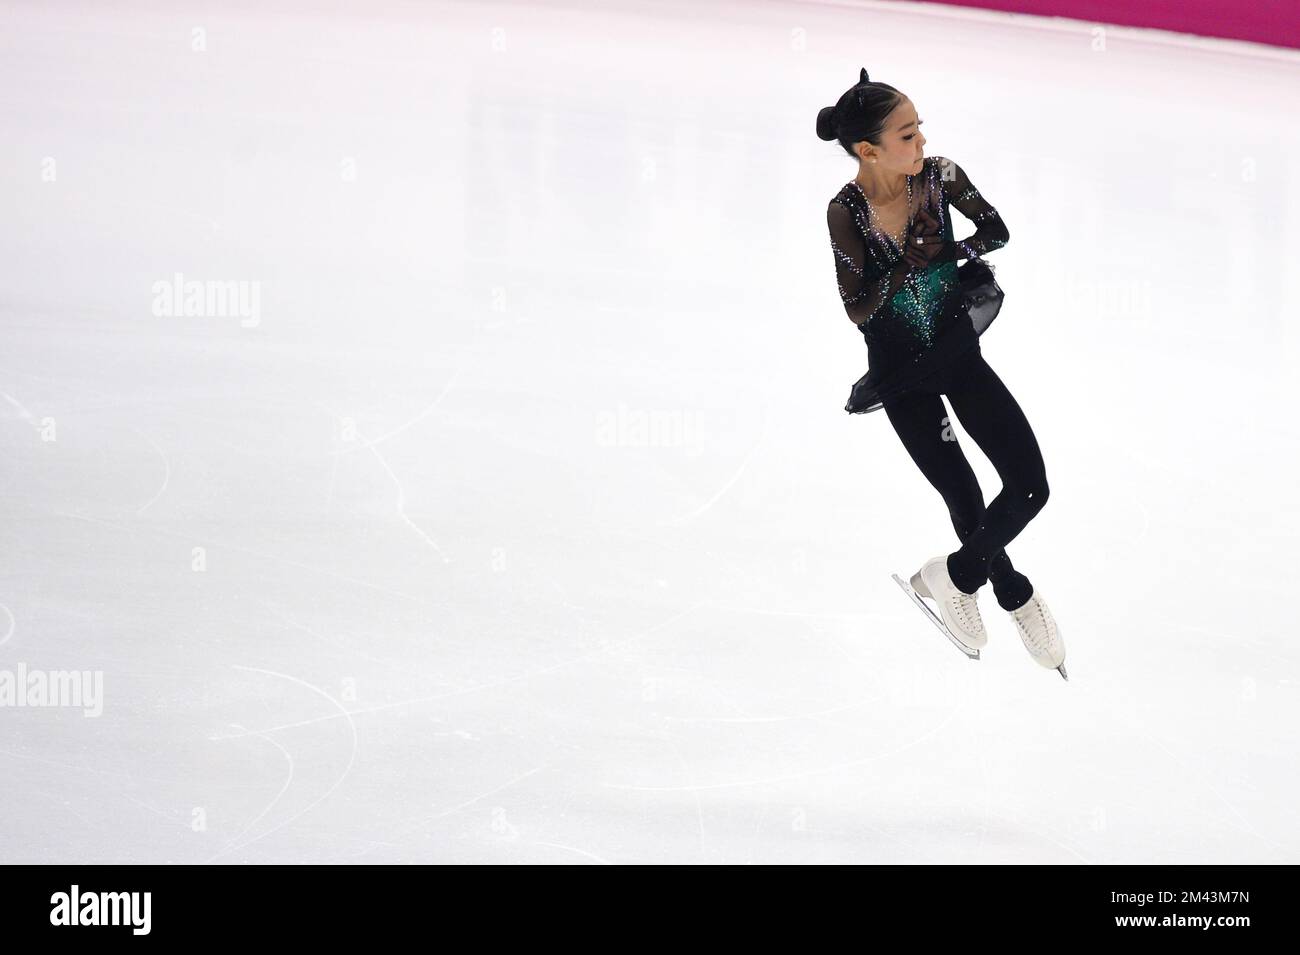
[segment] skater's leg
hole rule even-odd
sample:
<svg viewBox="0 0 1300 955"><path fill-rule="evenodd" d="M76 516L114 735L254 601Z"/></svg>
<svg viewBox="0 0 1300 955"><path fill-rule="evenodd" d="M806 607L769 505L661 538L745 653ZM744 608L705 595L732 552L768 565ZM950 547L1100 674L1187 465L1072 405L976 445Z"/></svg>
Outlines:
<svg viewBox="0 0 1300 955"><path fill-rule="evenodd" d="M984 519L985 502L977 477L960 447L946 408L939 394L919 392L886 402L883 409L912 459L944 500L959 541L963 543L978 529ZM1032 585L1027 577L1015 570L1005 550L1000 550L989 561L987 575L1000 606L1009 611L1024 604L1032 594Z"/></svg>
<svg viewBox="0 0 1300 955"><path fill-rule="evenodd" d="M1013 566L1004 548L989 561L988 579L992 586L998 603L1004 610L1011 611L1023 606L1033 594L1033 586L1028 577L1017 571Z"/></svg>
<svg viewBox="0 0 1300 955"><path fill-rule="evenodd" d="M1000 379L977 350L955 369L948 386L948 395L957 418L992 463L1004 483L1001 491L985 511L981 523L948 558L949 575L962 591L971 592L997 573L999 579L999 603L1009 610L1026 602L1028 581L1002 565L1006 547L1041 509L1048 499L1048 488L1041 451L1023 411Z"/></svg>
<svg viewBox="0 0 1300 955"><path fill-rule="evenodd" d="M914 392L884 403L884 409L893 427L913 461L944 500L960 539L977 527L984 508L983 497L975 474L956 440L942 397L936 392Z"/></svg>
<svg viewBox="0 0 1300 955"><path fill-rule="evenodd" d="M1029 600L1033 592L1033 586L1029 578L1015 569L1005 549L1000 549L988 562L987 578L993 589L998 603L1003 609L1009 611L1017 609ZM965 523L959 525L955 516L954 525L957 529L960 542L964 544L977 529L982 522L985 508L981 507L980 516L973 524ZM965 592L972 593L976 591L970 590Z"/></svg>

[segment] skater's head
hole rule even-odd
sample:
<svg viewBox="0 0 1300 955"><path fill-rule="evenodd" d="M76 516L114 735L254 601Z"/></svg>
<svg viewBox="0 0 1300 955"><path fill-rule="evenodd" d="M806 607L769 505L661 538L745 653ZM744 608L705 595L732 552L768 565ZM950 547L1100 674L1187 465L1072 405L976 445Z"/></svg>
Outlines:
<svg viewBox="0 0 1300 955"><path fill-rule="evenodd" d="M921 170L925 138L920 129L921 122L911 101L897 89L887 84L868 80L867 70L862 68L859 82L845 92L834 106L821 109L816 120L818 137L825 141L837 140L848 155L880 172L915 174Z"/></svg>

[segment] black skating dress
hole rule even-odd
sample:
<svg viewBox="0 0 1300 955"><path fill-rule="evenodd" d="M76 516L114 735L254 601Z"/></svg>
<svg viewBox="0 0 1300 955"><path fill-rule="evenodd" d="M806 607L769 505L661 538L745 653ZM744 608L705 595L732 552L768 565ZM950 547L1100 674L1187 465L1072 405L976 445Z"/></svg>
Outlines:
<svg viewBox="0 0 1300 955"><path fill-rule="evenodd" d="M847 410L857 413L877 410L884 401L932 383L936 374L980 342L958 283L958 260L982 255L1007 244L1009 232L996 209L979 193L960 166L942 156L925 157L920 173L908 177L911 200L908 224L918 223L918 212L925 209L938 224L946 243L924 267L908 266L900 243L880 229L858 182L849 181L828 204L827 217L840 294L847 314L858 326L867 344L869 371ZM976 225L975 234L955 243L950 204ZM916 233L911 231L902 238L910 242Z"/></svg>

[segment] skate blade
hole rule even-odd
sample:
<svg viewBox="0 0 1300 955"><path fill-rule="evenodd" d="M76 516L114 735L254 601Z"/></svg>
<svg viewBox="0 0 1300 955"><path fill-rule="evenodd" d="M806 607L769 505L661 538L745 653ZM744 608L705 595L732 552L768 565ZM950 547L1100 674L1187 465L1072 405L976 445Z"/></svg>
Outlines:
<svg viewBox="0 0 1300 955"><path fill-rule="evenodd" d="M896 574L892 574L893 579L908 595L917 606L921 608L945 637L966 656L971 660L980 660L980 651L968 647L953 636L937 615L910 586L910 585Z"/></svg>

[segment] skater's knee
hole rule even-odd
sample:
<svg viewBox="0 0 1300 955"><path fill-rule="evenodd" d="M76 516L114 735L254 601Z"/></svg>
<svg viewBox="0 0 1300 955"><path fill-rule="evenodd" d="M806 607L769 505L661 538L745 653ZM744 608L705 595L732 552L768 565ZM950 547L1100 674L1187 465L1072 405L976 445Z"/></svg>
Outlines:
<svg viewBox="0 0 1300 955"><path fill-rule="evenodd" d="M1033 483L1026 492L1026 503L1035 513L1043 508L1049 497L1049 488L1045 478Z"/></svg>
<svg viewBox="0 0 1300 955"><path fill-rule="evenodd" d="M1049 489L1044 477L1019 482L1006 488L1012 499L1014 507L1018 510L1028 512L1030 518L1041 510L1049 497Z"/></svg>

